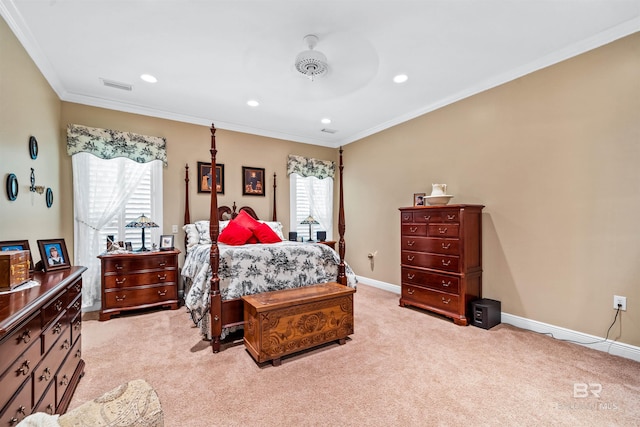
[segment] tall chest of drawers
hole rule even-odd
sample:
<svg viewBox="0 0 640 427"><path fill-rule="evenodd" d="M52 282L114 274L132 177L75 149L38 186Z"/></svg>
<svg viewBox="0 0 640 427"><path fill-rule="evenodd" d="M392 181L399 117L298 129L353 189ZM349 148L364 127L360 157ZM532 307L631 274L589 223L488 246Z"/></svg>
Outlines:
<svg viewBox="0 0 640 427"><path fill-rule="evenodd" d="M81 276L86 267L73 267L69 269L45 273L35 272L32 279L39 282L39 286L0 295L0 426L15 426L26 416L34 412L65 413L84 370L84 362L81 357L81 299L82 281Z"/></svg>
<svg viewBox="0 0 640 427"><path fill-rule="evenodd" d="M401 306L416 306L452 318L457 325L467 325L470 313L470 302L482 296L482 205L468 205L458 204L454 205L401 208Z"/></svg>
<svg viewBox="0 0 640 427"><path fill-rule="evenodd" d="M100 320L107 320L123 311L157 306L178 309L177 287L178 279L178 249L170 251L161 251L118 254L109 254L98 256L101 260L102 308L99 315Z"/></svg>

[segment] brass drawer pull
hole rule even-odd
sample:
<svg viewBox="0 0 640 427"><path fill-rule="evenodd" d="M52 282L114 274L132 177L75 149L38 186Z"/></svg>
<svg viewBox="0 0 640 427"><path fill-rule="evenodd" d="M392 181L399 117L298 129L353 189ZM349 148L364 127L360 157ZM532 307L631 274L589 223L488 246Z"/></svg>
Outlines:
<svg viewBox="0 0 640 427"><path fill-rule="evenodd" d="M26 409L25 407L21 405L18 409L17 412L21 414L26 416Z"/></svg>
<svg viewBox="0 0 640 427"><path fill-rule="evenodd" d="M126 299L126 295L120 296L116 295L115 298L117 302L121 302L125 300Z"/></svg>
<svg viewBox="0 0 640 427"><path fill-rule="evenodd" d="M427 221L429 221L431 216L430 215L426 216L428 215L424 215L424 219Z"/></svg>
<svg viewBox="0 0 640 427"><path fill-rule="evenodd" d="M70 344L68 340L66 339L65 339L61 346L61 348L66 350L70 348Z"/></svg>
<svg viewBox="0 0 640 427"><path fill-rule="evenodd" d="M166 262L161 262L160 261L159 266L162 267L166 266Z"/></svg>
<svg viewBox="0 0 640 427"><path fill-rule="evenodd" d="M412 217L409 215L405 215L404 217L403 215L403 220L406 221L407 221Z"/></svg>
<svg viewBox="0 0 640 427"><path fill-rule="evenodd" d="M445 259L441 260L443 266L449 266L451 264L451 260L443 260Z"/></svg>
<svg viewBox="0 0 640 427"><path fill-rule="evenodd" d="M415 258L415 256L409 255L407 257L408 262L409 261L413 261Z"/></svg>
<svg viewBox="0 0 640 427"><path fill-rule="evenodd" d="M54 309L59 312L60 311L62 310L63 305L62 301L57 301L54 306Z"/></svg>
<svg viewBox="0 0 640 427"><path fill-rule="evenodd" d="M451 281L445 282L443 279L441 285L444 287L449 287L451 285Z"/></svg>
<svg viewBox="0 0 640 427"><path fill-rule="evenodd" d="M415 241L407 241L407 244L409 247L413 247L411 246L415 245Z"/></svg>
<svg viewBox="0 0 640 427"><path fill-rule="evenodd" d="M414 279L415 275L416 274L412 274L408 273L407 276L408 279L410 280Z"/></svg>
<svg viewBox="0 0 640 427"><path fill-rule="evenodd" d="M69 384L69 380L67 376L65 375L63 375L63 377L60 381L60 385L67 386Z"/></svg>
<svg viewBox="0 0 640 427"><path fill-rule="evenodd" d="M409 288L408 287L407 292L409 295L413 295L415 291L413 290L415 289Z"/></svg>
<svg viewBox="0 0 640 427"><path fill-rule="evenodd" d="M40 380L43 381L49 381L51 377L51 372L49 368L48 367L44 369L43 373L40 377Z"/></svg>
<svg viewBox="0 0 640 427"><path fill-rule="evenodd" d="M21 375L26 376L30 371L30 362L29 360L25 360L22 364L20 368L17 370L18 374L23 374Z"/></svg>
<svg viewBox="0 0 640 427"><path fill-rule="evenodd" d="M448 213L447 218L447 220L452 220L456 219L456 215L455 214L449 215Z"/></svg>
<svg viewBox="0 0 640 427"><path fill-rule="evenodd" d="M446 249L445 250L450 248L451 247L451 243L442 243L442 249Z"/></svg>
<svg viewBox="0 0 640 427"><path fill-rule="evenodd" d="M78 349L75 354L76 359L77 358L80 358L81 356L81 351L82 350Z"/></svg>
<svg viewBox="0 0 640 427"><path fill-rule="evenodd" d="M46 412L50 415L53 415L54 413L54 408L52 404L48 404L46 408Z"/></svg>
<svg viewBox="0 0 640 427"><path fill-rule="evenodd" d="M27 343L30 342L31 338L30 332L29 330L25 330L22 334L20 338L20 339L23 343Z"/></svg>
<svg viewBox="0 0 640 427"><path fill-rule="evenodd" d="M161 290L163 291L158 290L157 292L160 297L161 295L161 297L166 295L167 291L165 290Z"/></svg>
<svg viewBox="0 0 640 427"><path fill-rule="evenodd" d="M410 231L411 233L415 233L417 231L418 227L410 227Z"/></svg>
<svg viewBox="0 0 640 427"><path fill-rule="evenodd" d="M74 323L74 330L79 330L81 327L81 320L79 320Z"/></svg>
<svg viewBox="0 0 640 427"><path fill-rule="evenodd" d="M116 270L122 270L123 268L123 266L118 264L115 265Z"/></svg>
<svg viewBox="0 0 640 427"><path fill-rule="evenodd" d="M81 286L80 284L76 284L74 287L74 289L76 292L80 292L82 287Z"/></svg>
<svg viewBox="0 0 640 427"><path fill-rule="evenodd" d="M159 273L158 275L158 279L162 281L166 280L167 276L166 274L162 275L162 277Z"/></svg>
<svg viewBox="0 0 640 427"><path fill-rule="evenodd" d="M121 285L125 283L127 279L126 278L118 279L116 277L115 281L117 285Z"/></svg>
<svg viewBox="0 0 640 427"><path fill-rule="evenodd" d="M447 233L448 228L447 227L441 228L439 226L438 231L440 234L444 234Z"/></svg>
<svg viewBox="0 0 640 427"><path fill-rule="evenodd" d="M448 304L452 301L451 300L450 298L445 300L444 296L443 298L442 296L442 301L444 304Z"/></svg>
<svg viewBox="0 0 640 427"><path fill-rule="evenodd" d="M52 330L53 334L59 334L61 332L62 326L60 323L57 323Z"/></svg>
<svg viewBox="0 0 640 427"><path fill-rule="evenodd" d="M77 302L73 304L72 308L75 310L78 310L79 309L81 304L79 304L81 303L77 301Z"/></svg>
<svg viewBox="0 0 640 427"><path fill-rule="evenodd" d="M9 421L9 425L12 426L17 425L19 421L16 417L12 417Z"/></svg>

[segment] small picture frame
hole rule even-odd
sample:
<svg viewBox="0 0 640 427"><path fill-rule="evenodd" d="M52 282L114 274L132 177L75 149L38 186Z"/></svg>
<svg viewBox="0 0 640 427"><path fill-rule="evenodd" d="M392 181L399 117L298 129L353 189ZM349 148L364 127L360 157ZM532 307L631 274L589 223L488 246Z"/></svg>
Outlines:
<svg viewBox="0 0 640 427"><path fill-rule="evenodd" d="M130 241L126 241L124 247L126 251L133 252L132 242Z"/></svg>
<svg viewBox="0 0 640 427"><path fill-rule="evenodd" d="M19 250L29 250L29 270L30 272L34 271L34 265L32 255L30 249L28 240L15 240L11 241L0 241L0 251Z"/></svg>
<svg viewBox="0 0 640 427"><path fill-rule="evenodd" d="M46 240L39 240L37 241L44 271L46 272L51 271L66 269L70 268L71 264L64 239L50 239Z"/></svg>
<svg viewBox="0 0 640 427"><path fill-rule="evenodd" d="M243 190L242 195L265 196L265 181L264 183L265 169L263 168L248 167L242 166L243 177L242 182Z"/></svg>
<svg viewBox="0 0 640 427"><path fill-rule="evenodd" d="M424 206L425 204L425 197L426 193L414 193L413 200L413 206Z"/></svg>
<svg viewBox="0 0 640 427"><path fill-rule="evenodd" d="M161 235L160 239L159 250L173 250L174 248L174 235Z"/></svg>
<svg viewBox="0 0 640 427"><path fill-rule="evenodd" d="M201 162L197 162L198 170L198 193L210 193L212 184L211 163ZM216 190L217 194L224 194L224 164L216 164L215 170L216 174Z"/></svg>

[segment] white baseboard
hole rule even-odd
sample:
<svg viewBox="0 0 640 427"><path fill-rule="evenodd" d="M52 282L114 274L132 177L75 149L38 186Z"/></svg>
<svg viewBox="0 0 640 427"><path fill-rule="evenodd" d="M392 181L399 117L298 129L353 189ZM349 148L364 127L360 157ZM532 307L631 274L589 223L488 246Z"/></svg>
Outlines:
<svg viewBox="0 0 640 427"><path fill-rule="evenodd" d="M628 344L614 341L607 339L605 342L604 337L599 337L529 319L502 312L501 315L501 322L512 325L519 328L549 335L556 339L563 340L569 340L577 344L600 351L625 358L640 362L640 347L633 346ZM359 282L374 287L398 294L402 293L400 286L384 282L369 278L358 276Z"/></svg>

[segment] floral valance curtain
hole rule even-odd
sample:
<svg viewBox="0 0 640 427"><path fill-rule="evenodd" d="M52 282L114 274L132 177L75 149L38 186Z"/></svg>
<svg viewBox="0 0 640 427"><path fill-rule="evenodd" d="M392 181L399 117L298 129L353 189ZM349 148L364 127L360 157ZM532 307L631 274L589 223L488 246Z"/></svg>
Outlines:
<svg viewBox="0 0 640 427"><path fill-rule="evenodd" d="M287 165L287 176L293 173L295 173L303 177L308 177L313 176L319 179L329 178L333 178L335 174L335 162L293 155L289 155Z"/></svg>
<svg viewBox="0 0 640 427"><path fill-rule="evenodd" d="M166 144L166 138L148 136L127 132L96 128L73 124L69 124L67 130L67 151L70 156L82 152L87 152L103 159L110 159L124 157L139 163L145 163L156 160L161 160L165 166L167 165Z"/></svg>

